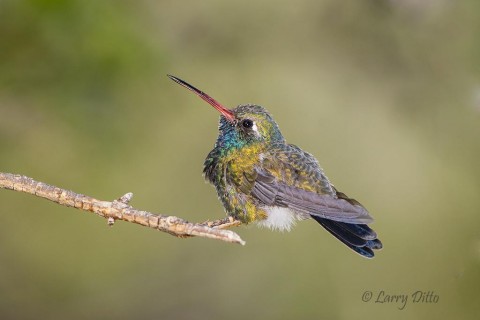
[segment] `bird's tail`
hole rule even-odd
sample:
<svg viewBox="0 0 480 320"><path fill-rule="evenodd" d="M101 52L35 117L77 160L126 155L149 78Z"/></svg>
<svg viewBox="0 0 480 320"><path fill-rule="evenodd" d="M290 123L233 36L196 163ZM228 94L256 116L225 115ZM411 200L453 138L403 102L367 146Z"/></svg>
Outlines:
<svg viewBox="0 0 480 320"><path fill-rule="evenodd" d="M382 249L382 242L377 238L377 234L369 227L365 224L353 224L329 220L327 219L312 215L313 218L334 236L350 248L359 254L370 259L374 257L374 250Z"/></svg>

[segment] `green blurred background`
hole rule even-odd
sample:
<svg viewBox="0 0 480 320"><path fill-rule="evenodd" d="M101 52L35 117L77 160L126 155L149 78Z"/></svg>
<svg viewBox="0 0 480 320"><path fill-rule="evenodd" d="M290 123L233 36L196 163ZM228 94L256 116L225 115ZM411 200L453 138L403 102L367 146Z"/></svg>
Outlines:
<svg viewBox="0 0 480 320"><path fill-rule="evenodd" d="M0 0L0 171L27 175L42 181L106 200L133 191L135 208L179 216L194 222L225 216L213 188L204 183L201 174L203 160L216 141L218 115L210 106L166 78L167 72L183 78L228 106L252 102L268 107L288 140L315 154L337 188L360 200L371 212L385 248L371 261L354 254L312 221L302 222L291 233L276 233L250 226L235 229L248 242L245 247L199 238L184 240L121 221L111 228L100 218L20 193L0 189L0 319L254 319L478 319L480 292L480 1L363 0L241 1L162 1ZM390 295L432 290L439 298L438 303L408 303L403 311L398 303L376 303L372 300L383 290ZM367 304L361 300L364 291L372 291L375 297Z"/></svg>

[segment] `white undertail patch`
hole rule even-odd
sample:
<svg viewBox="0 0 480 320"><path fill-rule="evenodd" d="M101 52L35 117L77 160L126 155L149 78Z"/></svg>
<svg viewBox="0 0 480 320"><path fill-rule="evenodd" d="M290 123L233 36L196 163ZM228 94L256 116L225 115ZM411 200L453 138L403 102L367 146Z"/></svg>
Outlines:
<svg viewBox="0 0 480 320"><path fill-rule="evenodd" d="M266 219L257 222L258 226L268 228L273 230L286 231L290 231L295 224L297 219L297 215L292 211L288 208L278 207L272 207L264 209L268 215Z"/></svg>

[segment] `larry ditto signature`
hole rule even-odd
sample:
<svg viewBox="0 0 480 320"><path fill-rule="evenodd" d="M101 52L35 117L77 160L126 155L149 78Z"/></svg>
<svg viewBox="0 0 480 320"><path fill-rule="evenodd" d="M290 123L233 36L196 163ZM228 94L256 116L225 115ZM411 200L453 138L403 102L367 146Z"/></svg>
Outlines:
<svg viewBox="0 0 480 320"><path fill-rule="evenodd" d="M368 291L368 290L362 293L362 302L369 302L379 304L395 304L399 310L404 310L408 303L419 304L429 304L431 303L436 304L439 300L439 296L433 291L427 291L417 290L413 292L409 293L399 293L394 294L388 293L383 290L376 292Z"/></svg>

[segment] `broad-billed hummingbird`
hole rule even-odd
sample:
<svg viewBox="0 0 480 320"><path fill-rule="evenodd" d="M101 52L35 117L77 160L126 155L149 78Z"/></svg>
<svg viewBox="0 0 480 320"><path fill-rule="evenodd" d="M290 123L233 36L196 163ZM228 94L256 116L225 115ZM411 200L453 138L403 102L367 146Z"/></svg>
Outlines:
<svg viewBox="0 0 480 320"><path fill-rule="evenodd" d="M177 77L168 75L169 78L193 92L220 112L219 134L214 147L205 159L203 172L206 180L213 184L228 216L247 224L254 222L260 225L274 230L289 231L296 221L312 218L339 240L359 254L368 258L374 257L373 250L382 249L382 244L375 232L366 225L373 221L367 210L357 201L340 192L330 182L315 158L295 145L287 143L270 113L262 106L250 104L240 105L230 110L208 95Z"/></svg>

